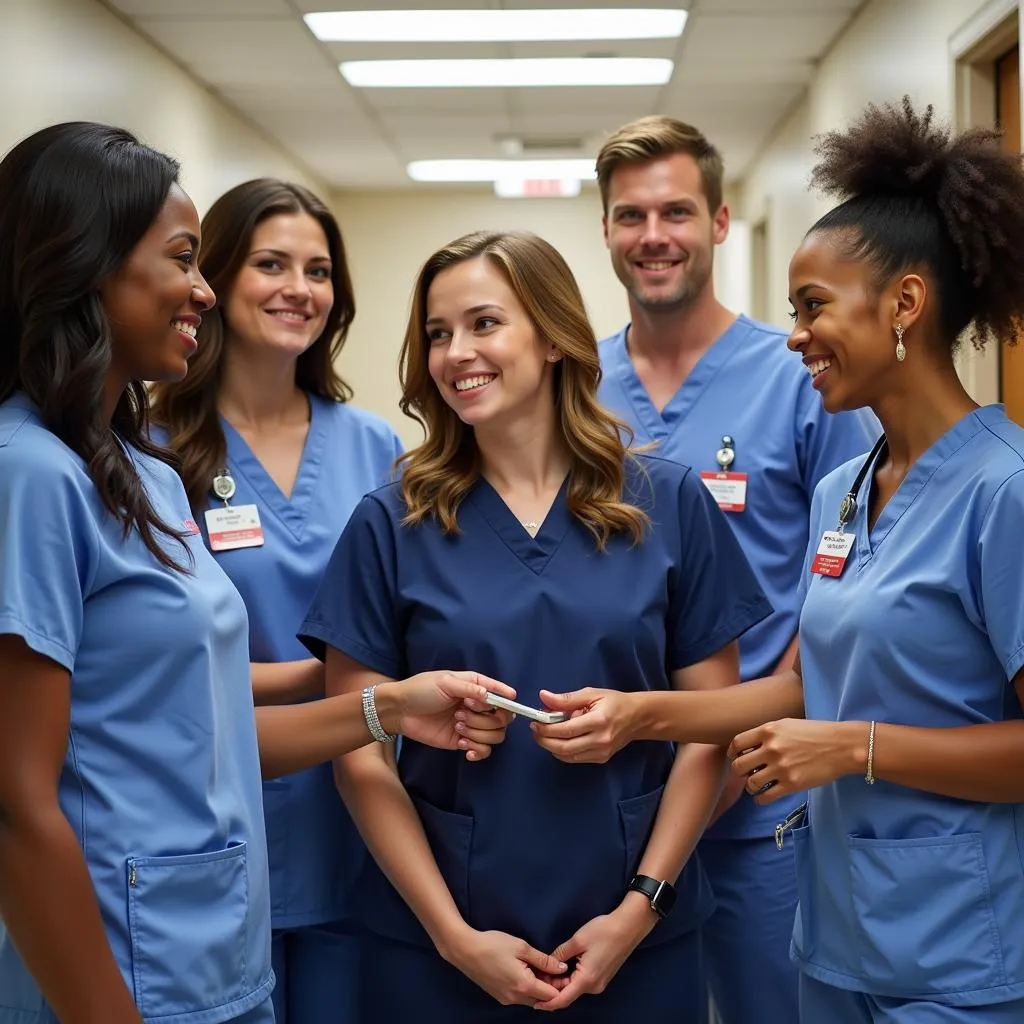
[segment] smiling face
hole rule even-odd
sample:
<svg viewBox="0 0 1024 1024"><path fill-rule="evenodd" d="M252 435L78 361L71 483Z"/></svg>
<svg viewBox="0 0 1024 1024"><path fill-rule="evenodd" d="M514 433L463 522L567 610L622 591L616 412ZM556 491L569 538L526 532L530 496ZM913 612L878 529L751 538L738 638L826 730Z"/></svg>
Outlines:
<svg viewBox="0 0 1024 1024"><path fill-rule="evenodd" d="M895 367L895 336L893 328L899 308L896 298L876 286L870 263L847 256L849 240L832 231L814 231L806 237L789 263L790 300L794 308L795 326L787 345L800 354L829 413L872 405L883 392Z"/></svg>
<svg viewBox="0 0 1024 1024"><path fill-rule="evenodd" d="M216 298L196 267L201 223L194 206L179 186L173 184L160 213L118 270L105 279L99 289L100 300L110 324L112 340L112 375L119 387L131 380L168 381L184 378L189 359L197 349L196 334L203 312L212 306Z"/></svg>
<svg viewBox="0 0 1024 1024"><path fill-rule="evenodd" d="M724 205L717 211L709 211L698 164L689 154L679 153L644 163L625 164L615 170L609 182L604 233L615 273L638 306L652 311L690 306L711 287L714 247L724 241L728 233L729 213Z"/></svg>
<svg viewBox="0 0 1024 1024"><path fill-rule="evenodd" d="M329 244L323 229L315 218L303 212L294 214L276 214L259 223L253 232L248 255L225 297L223 312L227 335L233 344L274 350L297 359L322 333L334 301Z"/></svg>
<svg viewBox="0 0 1024 1024"><path fill-rule="evenodd" d="M426 304L426 331L429 342L428 371L443 398L464 423L473 427L534 414L544 405L554 404L552 372L560 353L540 338L531 320L503 273L485 256L462 261L438 273L429 287Z"/></svg>

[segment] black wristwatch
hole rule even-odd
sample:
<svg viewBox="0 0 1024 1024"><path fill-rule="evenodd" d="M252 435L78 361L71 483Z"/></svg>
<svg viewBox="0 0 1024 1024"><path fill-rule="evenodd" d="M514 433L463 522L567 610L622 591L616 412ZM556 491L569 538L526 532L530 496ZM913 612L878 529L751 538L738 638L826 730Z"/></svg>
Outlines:
<svg viewBox="0 0 1024 1024"><path fill-rule="evenodd" d="M650 902L651 909L662 919L668 916L675 904L677 896L676 890L672 884L666 881L660 881L651 877L642 875L636 875L629 884L628 891L637 891L647 896Z"/></svg>

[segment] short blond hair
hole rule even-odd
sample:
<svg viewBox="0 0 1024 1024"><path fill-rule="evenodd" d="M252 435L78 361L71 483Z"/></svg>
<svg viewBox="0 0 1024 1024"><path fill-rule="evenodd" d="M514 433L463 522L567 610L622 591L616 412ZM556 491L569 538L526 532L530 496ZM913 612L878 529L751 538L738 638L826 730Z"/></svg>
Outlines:
<svg viewBox="0 0 1024 1024"><path fill-rule="evenodd" d="M656 159L681 153L691 156L697 164L701 175L703 190L712 214L717 212L723 201L724 164L720 153L696 127L670 117L651 114L622 126L607 138L598 155L596 163L597 178L604 210L607 214L610 183L615 171L622 166L648 163Z"/></svg>

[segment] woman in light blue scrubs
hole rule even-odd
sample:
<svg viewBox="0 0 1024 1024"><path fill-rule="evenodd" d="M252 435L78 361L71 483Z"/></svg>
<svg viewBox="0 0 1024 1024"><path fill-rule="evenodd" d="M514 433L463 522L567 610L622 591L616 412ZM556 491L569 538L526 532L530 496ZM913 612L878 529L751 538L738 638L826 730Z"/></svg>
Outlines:
<svg viewBox="0 0 1024 1024"><path fill-rule="evenodd" d="M902 108L870 108L849 131L823 137L815 183L843 201L812 228L789 266L795 324L788 346L801 356L828 411L871 406L885 430L871 457L854 460L821 481L812 503L797 670L747 685L740 692L625 703L618 694L552 701L557 707L591 706L591 713L548 731L547 745L562 757L602 758L628 738L718 741L733 732L734 769L762 804L808 788L809 806L778 824L777 843L795 843L800 903L791 950L801 974L801 1020L806 1024L1013 1024L1024 1020L1024 584L1020 531L1024 522L1024 431L997 405L978 407L958 380L953 357L961 338L992 346L1019 339L1024 318L1024 177L1018 155L1002 153L995 132L973 132L955 138L904 102ZM609 716L620 724L613 744L600 738Z"/></svg>
<svg viewBox="0 0 1024 1024"><path fill-rule="evenodd" d="M467 674L436 673L366 692L289 708L252 708L245 604L204 545L170 455L148 440L146 381L181 378L196 347L195 330L215 298L196 266L201 226L194 207L177 183L178 165L121 130L83 122L48 127L23 141L0 162L0 481L0 1024L273 1023L269 888L259 776L291 773L397 731L483 760L502 735L507 716L475 714L463 701L508 687ZM455 707L467 714L472 731L455 731Z"/></svg>
<svg viewBox="0 0 1024 1024"><path fill-rule="evenodd" d="M431 256L419 276L402 358L403 408L426 423L426 441L406 458L402 480L363 498L342 535L301 632L313 651L327 657L327 692L357 692L375 678L397 678L444 664L499 675L535 706L540 688L596 682L630 691L725 687L738 682L737 637L771 611L722 513L695 474L673 462L626 453L619 423L597 404L598 348L575 281L559 253L534 235L480 234L464 237ZM371 936L365 960L361 1019L379 1024L406 1024L433 1006L448 1024L531 1021L536 1009L557 1010L567 1022L668 1024L702 1017L699 929L713 903L693 849L722 788L724 746L638 744L606 766L563 765L536 746L526 720L519 720L495 758L479 766L405 741L397 762L385 746L340 760L336 772L340 789L374 856L361 877L356 906Z"/></svg>
<svg viewBox="0 0 1024 1024"><path fill-rule="evenodd" d="M185 379L156 386L155 416L182 462L182 474L196 519L218 562L241 593L249 615L253 692L256 705L288 704L323 697L323 669L295 637L341 530L361 496L388 481L402 446L385 421L350 404L351 392L335 367L356 309L343 241L336 221L324 204L306 188L263 178L237 186L218 199L204 217L200 270L221 299L218 307L205 317L198 336L200 347ZM264 783L264 803L270 867L277 1024L332 1024L353 1018L359 970L358 945L349 911L350 891L366 851L334 786L329 763ZM221 547L216 520L233 509L250 510L259 523L239 547Z"/></svg>

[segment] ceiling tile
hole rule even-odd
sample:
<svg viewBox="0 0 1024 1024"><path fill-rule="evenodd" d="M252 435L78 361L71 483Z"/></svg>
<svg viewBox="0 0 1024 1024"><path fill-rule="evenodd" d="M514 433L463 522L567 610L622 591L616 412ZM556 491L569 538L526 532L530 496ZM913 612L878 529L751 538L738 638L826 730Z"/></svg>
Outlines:
<svg viewBox="0 0 1024 1024"><path fill-rule="evenodd" d="M503 113L508 109L509 90L495 88L483 89L376 89L359 91L360 98L370 110L401 112L415 114L424 119L456 112L484 113L488 112Z"/></svg>
<svg viewBox="0 0 1024 1024"><path fill-rule="evenodd" d="M768 14L777 16L812 13L823 11L844 12L851 15L864 4L866 0L697 0L692 4L693 16L709 14L731 14L754 15Z"/></svg>
<svg viewBox="0 0 1024 1024"><path fill-rule="evenodd" d="M510 90L512 94L510 102L514 113L525 117L534 113L547 114L553 110L569 113L577 111L588 112L627 108L637 110L637 114L655 112L663 86L617 87L591 88L526 89Z"/></svg>
<svg viewBox="0 0 1024 1024"><path fill-rule="evenodd" d="M400 140L404 150L419 149L425 146L435 145L442 141L470 150L493 150L492 155L501 156L497 139L512 134L512 125L507 116L481 115L471 113L439 115L427 120L415 113L388 112L381 116L381 121L391 137Z"/></svg>
<svg viewBox="0 0 1024 1024"><path fill-rule="evenodd" d="M147 17L173 21L188 18L241 19L271 16L294 17L293 9L287 0L174 0L173 5L164 0L106 0L112 8L132 18Z"/></svg>
<svg viewBox="0 0 1024 1024"><path fill-rule="evenodd" d="M269 82L289 83L300 80L310 88L320 85L335 86L338 74L315 41L293 15L289 18L269 18L250 21L199 21L188 19L173 21L146 18L138 19L140 29L192 70L199 77L214 85L233 86L257 86Z"/></svg>
<svg viewBox="0 0 1024 1024"><path fill-rule="evenodd" d="M845 25L848 16L843 12L816 12L799 15L777 16L701 15L694 18L683 39L681 62L682 66L711 63L734 68L750 60L760 63L814 60L822 53Z"/></svg>

